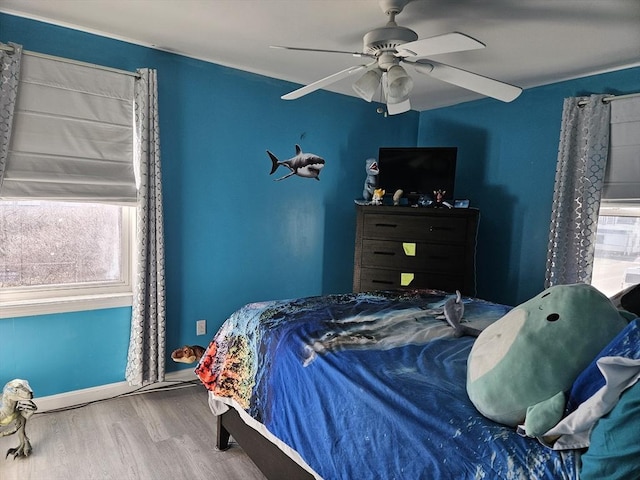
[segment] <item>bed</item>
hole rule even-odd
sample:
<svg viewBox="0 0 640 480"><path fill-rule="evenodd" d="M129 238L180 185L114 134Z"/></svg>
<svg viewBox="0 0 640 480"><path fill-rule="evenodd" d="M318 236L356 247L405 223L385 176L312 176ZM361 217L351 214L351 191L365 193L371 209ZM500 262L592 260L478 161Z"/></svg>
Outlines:
<svg viewBox="0 0 640 480"><path fill-rule="evenodd" d="M322 478L327 479L579 479L581 449L552 450L537 440L519 435L514 429L493 422L477 412L466 393L466 361L475 338L465 336L456 338L443 316L443 306L452 294L434 290L405 290L347 294L272 301L248 304L231 315L213 338L195 371L209 392L209 404L218 421L217 448L226 449L230 434L270 479ZM506 314L510 307L464 296L466 324L482 329Z"/></svg>

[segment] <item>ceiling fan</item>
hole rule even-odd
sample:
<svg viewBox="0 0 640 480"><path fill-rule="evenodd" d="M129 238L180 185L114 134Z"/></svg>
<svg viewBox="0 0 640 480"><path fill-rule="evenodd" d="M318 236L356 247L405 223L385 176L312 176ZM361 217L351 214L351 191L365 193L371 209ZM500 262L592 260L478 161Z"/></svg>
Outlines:
<svg viewBox="0 0 640 480"><path fill-rule="evenodd" d="M294 100L361 71L365 73L352 85L355 92L366 101L371 102L379 88L389 115L399 114L410 110L410 94L413 87L413 80L401 64L409 64L418 72L440 80L508 103L518 97L522 91L522 88L425 58L434 55L485 48L485 44L463 33L455 32L422 39L411 29L397 25L395 18L411 0L379 0L380 6L389 19L386 26L371 30L363 36L364 52L353 52L283 46L270 46L274 48L303 51L349 54L358 57L367 57L374 59L369 63L350 67L286 94L280 97L285 100Z"/></svg>

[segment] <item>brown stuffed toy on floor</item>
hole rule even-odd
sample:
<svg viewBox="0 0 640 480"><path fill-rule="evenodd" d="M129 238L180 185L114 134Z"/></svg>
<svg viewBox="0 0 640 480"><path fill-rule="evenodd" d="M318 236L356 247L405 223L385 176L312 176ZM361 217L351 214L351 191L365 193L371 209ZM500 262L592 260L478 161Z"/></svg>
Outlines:
<svg viewBox="0 0 640 480"><path fill-rule="evenodd" d="M173 351L171 355L172 360L176 362L189 364L198 362L204 354L205 350L202 346L196 345L190 346L186 345L182 347Z"/></svg>

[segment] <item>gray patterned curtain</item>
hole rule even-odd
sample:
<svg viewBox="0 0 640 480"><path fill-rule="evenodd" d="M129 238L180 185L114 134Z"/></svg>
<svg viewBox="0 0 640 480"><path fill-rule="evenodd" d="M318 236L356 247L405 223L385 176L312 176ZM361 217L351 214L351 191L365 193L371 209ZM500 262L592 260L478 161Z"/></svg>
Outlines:
<svg viewBox="0 0 640 480"><path fill-rule="evenodd" d="M10 42L11 51L0 49L0 159L0 191L2 186L9 148L9 142L11 135L13 120L14 109L16 101L19 81L22 52L22 46Z"/></svg>
<svg viewBox="0 0 640 480"><path fill-rule="evenodd" d="M589 97L566 98L564 102L555 184L545 282L545 288L554 285L576 283L590 283L592 273L598 216L608 154L610 124L610 104L602 102L605 95L593 95Z"/></svg>
<svg viewBox="0 0 640 480"><path fill-rule="evenodd" d="M149 69L138 69L140 77L135 84L136 152L136 168L138 175L137 239L137 273L135 277L130 340L126 373L126 379L130 384L137 385L162 381L165 373L165 306L164 245L161 176L156 71Z"/></svg>

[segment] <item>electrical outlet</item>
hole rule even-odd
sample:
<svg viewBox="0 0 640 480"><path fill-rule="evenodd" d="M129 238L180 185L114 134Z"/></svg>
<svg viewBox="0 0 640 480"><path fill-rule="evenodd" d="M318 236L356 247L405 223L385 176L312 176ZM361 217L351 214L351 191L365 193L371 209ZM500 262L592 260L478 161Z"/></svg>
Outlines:
<svg viewBox="0 0 640 480"><path fill-rule="evenodd" d="M203 320L198 320L196 323L196 334L199 335L205 335L206 333L206 320L202 319Z"/></svg>

